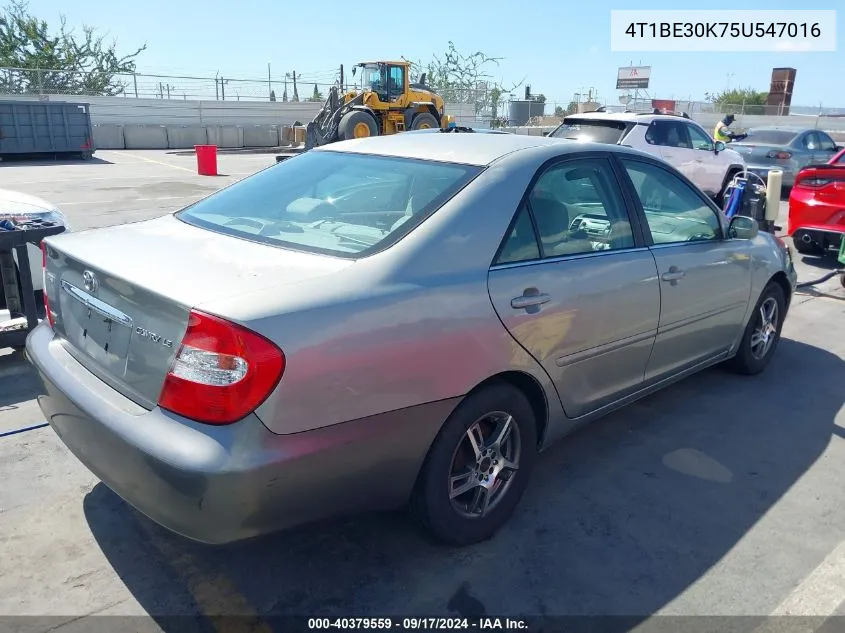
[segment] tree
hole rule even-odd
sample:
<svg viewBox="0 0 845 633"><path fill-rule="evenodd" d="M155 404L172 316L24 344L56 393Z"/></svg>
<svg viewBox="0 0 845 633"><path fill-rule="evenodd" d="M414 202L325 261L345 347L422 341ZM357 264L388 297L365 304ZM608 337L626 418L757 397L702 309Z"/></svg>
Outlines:
<svg viewBox="0 0 845 633"><path fill-rule="evenodd" d="M22 0L15 0L0 11L0 66L7 69L0 72L0 91L12 93L115 95L123 93L130 82L119 75L133 73L136 67L135 58L146 49L146 44L128 55L118 54L116 41L106 45L104 35L98 35L96 29L86 25L79 36L68 28L65 17L61 15L58 32L51 32L46 22L30 14L27 3Z"/></svg>
<svg viewBox="0 0 845 633"><path fill-rule="evenodd" d="M472 104L476 115L488 109L493 113L498 114L498 105L502 95L511 92L520 86L524 80L505 88L501 81L495 81L490 72L491 66L498 66L500 58L491 57L480 51L468 54L458 52L453 42L449 41L445 54L441 56L434 55L428 63L411 62L412 70L427 73L427 81L443 98L448 103Z"/></svg>
<svg viewBox="0 0 845 633"><path fill-rule="evenodd" d="M312 96L310 101L315 102L321 102L325 99L322 94L319 90L317 85L315 82Z"/></svg>
<svg viewBox="0 0 845 633"><path fill-rule="evenodd" d="M736 89L726 90L719 93L706 93L705 98L719 107L721 111L727 112L749 114L764 114L768 93L764 91L757 91L751 88L740 88Z"/></svg>

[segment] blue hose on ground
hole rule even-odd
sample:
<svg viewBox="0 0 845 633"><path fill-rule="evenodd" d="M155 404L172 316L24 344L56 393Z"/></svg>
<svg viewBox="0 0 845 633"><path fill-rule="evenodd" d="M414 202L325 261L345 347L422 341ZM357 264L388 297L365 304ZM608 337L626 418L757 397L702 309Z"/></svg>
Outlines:
<svg viewBox="0 0 845 633"><path fill-rule="evenodd" d="M25 432L42 428L49 426L49 423L45 422L43 423L27 427L17 429L10 431L0 433L0 438L9 436Z"/></svg>

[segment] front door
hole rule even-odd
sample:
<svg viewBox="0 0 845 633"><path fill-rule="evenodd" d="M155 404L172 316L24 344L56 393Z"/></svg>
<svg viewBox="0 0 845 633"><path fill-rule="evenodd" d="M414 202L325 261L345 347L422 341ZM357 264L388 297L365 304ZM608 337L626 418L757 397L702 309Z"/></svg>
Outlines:
<svg viewBox="0 0 845 633"><path fill-rule="evenodd" d="M646 373L646 381L658 379L715 357L727 351L741 331L751 292L752 264L749 241L723 239L722 226L717 215L718 211L701 193L664 167L649 161L626 157L621 160L641 201L644 221L653 243L651 247L659 275L661 310L659 328L652 355Z"/></svg>
<svg viewBox="0 0 845 633"><path fill-rule="evenodd" d="M721 156L715 153L715 143L703 129L693 124L685 123L692 147L695 153L695 168L693 182L707 194L713 196L721 193L726 172L724 161Z"/></svg>
<svg viewBox="0 0 845 633"><path fill-rule="evenodd" d="M514 223L489 273L488 286L493 305L508 331L544 368L554 382L568 418L580 417L640 388L654 341L659 319L659 290L654 260L649 251L636 241L615 173L608 158L570 158L545 169L515 217Z"/></svg>

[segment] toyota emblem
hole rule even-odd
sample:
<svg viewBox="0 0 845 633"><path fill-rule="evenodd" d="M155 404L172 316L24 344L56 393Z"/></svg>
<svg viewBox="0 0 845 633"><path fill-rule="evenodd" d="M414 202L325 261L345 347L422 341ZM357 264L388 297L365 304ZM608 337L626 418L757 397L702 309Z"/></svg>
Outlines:
<svg viewBox="0 0 845 633"><path fill-rule="evenodd" d="M98 281L96 275L92 271L86 270L83 273L83 278L84 286L85 290L92 293L96 291L98 287Z"/></svg>

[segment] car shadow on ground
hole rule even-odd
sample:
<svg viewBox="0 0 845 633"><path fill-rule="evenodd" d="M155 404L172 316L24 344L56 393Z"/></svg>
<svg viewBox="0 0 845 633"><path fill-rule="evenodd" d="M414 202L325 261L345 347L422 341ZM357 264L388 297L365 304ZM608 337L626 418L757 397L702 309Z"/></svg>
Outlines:
<svg viewBox="0 0 845 633"><path fill-rule="evenodd" d="M99 483L83 501L91 531L112 567L142 606L167 631L183 630L174 614L229 615L251 610L262 616L445 615L631 615L646 618L679 596L728 553L818 459L838 430L834 420L844 401L845 365L835 354L785 338L766 373L746 379L717 368L705 371L589 426L566 438L542 456L523 502L509 524L492 540L470 548L456 549L429 544L404 513L368 516L299 529L218 549L190 543L150 523ZM812 410L797 394L812 393Z"/></svg>
<svg viewBox="0 0 845 633"><path fill-rule="evenodd" d="M40 392L40 384L36 374L29 362L17 354L0 355L0 413L16 409L16 404L36 399Z"/></svg>

